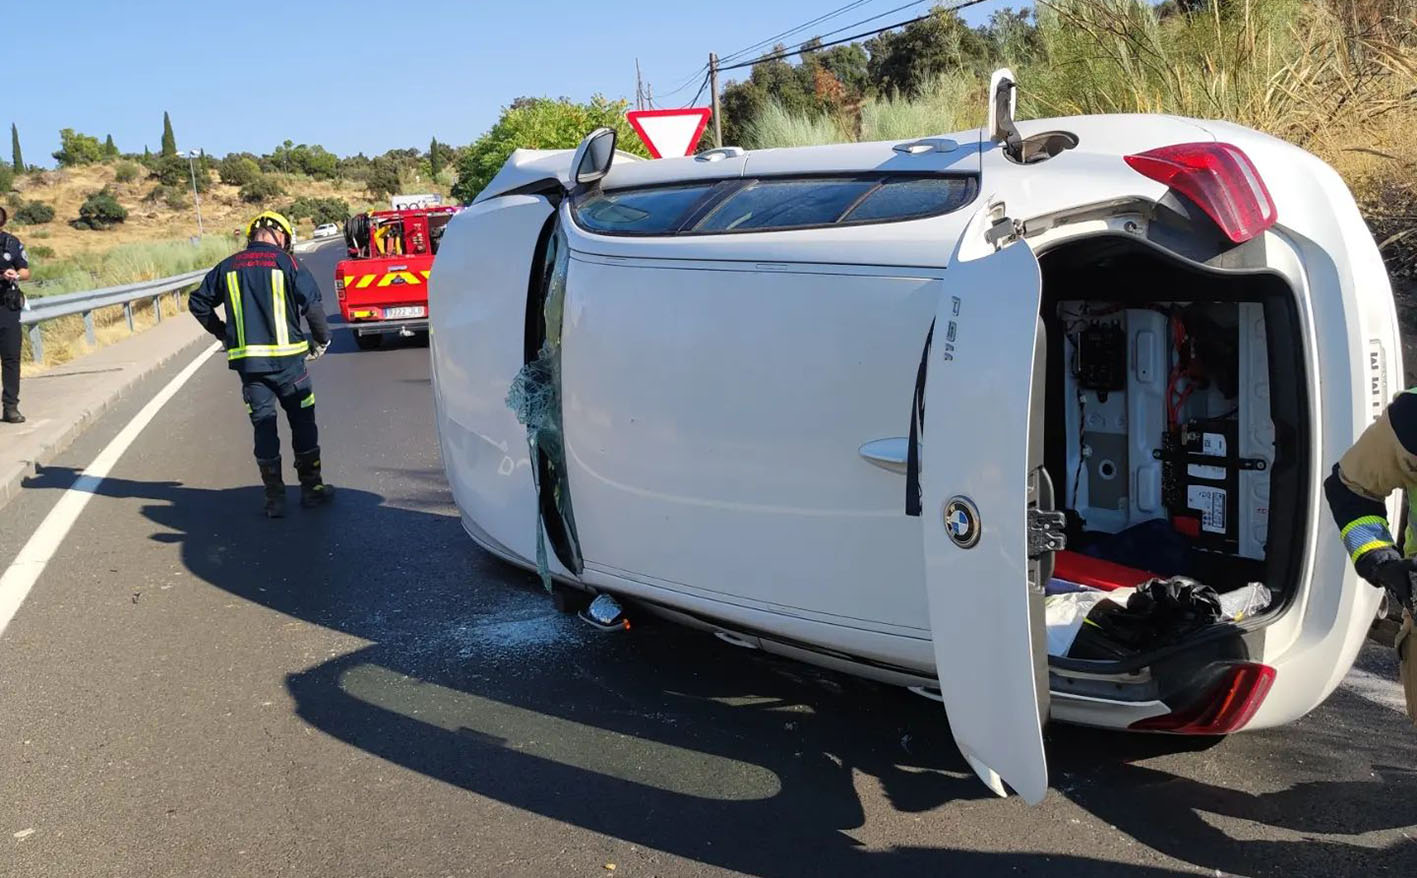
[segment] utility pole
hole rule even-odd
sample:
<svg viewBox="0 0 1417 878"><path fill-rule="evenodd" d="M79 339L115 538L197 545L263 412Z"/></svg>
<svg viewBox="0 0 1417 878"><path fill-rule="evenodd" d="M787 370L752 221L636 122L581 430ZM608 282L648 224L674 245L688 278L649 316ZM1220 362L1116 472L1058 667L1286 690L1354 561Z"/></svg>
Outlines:
<svg viewBox="0 0 1417 878"><path fill-rule="evenodd" d="M640 67L637 57L635 60L636 72L636 110L645 110L644 91Z"/></svg>
<svg viewBox="0 0 1417 878"><path fill-rule="evenodd" d="M194 202L199 229L199 237L204 236L204 231L200 208L200 199L195 174L195 161L202 153L198 150L191 150L184 155L189 161L189 170L191 173L191 179L194 197Z"/></svg>
<svg viewBox="0 0 1417 878"><path fill-rule="evenodd" d="M652 91L652 84L647 83L645 87L646 91L646 104L649 109L653 109L654 107Z"/></svg>
<svg viewBox="0 0 1417 878"><path fill-rule="evenodd" d="M714 129L715 147L723 147L721 120L721 111L719 99L718 78L718 60L715 53L709 53L709 69L712 113Z"/></svg>

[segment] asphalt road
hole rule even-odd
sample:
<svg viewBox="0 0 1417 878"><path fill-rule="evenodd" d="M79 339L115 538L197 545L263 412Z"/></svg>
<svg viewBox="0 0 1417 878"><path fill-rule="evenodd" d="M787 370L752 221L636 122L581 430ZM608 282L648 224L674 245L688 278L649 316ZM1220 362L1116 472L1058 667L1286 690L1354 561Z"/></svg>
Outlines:
<svg viewBox="0 0 1417 878"><path fill-rule="evenodd" d="M939 707L897 690L774 660L662 623L607 637L555 613L533 579L483 554L462 533L443 480L434 434L426 349L405 344L360 354L346 336L313 369L327 476L341 491L333 508L262 520L248 425L234 377L213 357L160 413L115 466L0 640L0 876L293 876L680 875L1411 875L1417 864L1417 731L1393 705L1391 656L1377 647L1365 654L1362 674L1301 723L1283 730L1239 735L1212 745L1059 727L1049 730L1053 790L1039 808L992 797L961 761ZM0 570L93 457L180 366L179 361L101 421L0 516ZM338 246L304 257L327 284Z"/></svg>

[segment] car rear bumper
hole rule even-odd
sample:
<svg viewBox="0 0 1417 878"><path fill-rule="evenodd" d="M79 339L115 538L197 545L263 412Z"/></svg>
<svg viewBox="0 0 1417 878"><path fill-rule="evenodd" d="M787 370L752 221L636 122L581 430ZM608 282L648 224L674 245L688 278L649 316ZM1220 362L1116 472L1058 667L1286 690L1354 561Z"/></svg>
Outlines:
<svg viewBox="0 0 1417 878"><path fill-rule="evenodd" d="M420 331L427 331L429 327L429 320L424 318L404 320L373 320L352 322L348 324L351 331L360 336L369 335L396 334L409 334Z"/></svg>

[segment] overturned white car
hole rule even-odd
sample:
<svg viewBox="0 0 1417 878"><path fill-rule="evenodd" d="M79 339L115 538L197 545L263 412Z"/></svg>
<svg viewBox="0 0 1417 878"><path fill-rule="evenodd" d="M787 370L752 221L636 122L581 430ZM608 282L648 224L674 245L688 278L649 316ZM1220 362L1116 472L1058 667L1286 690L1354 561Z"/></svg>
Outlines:
<svg viewBox="0 0 1417 878"><path fill-rule="evenodd" d="M1038 802L1048 787L1042 728L1047 717L1101 726L1212 735L1291 722L1319 704L1346 674L1377 611L1380 593L1356 578L1324 504L1320 485L1331 464L1387 402L1402 374L1395 308L1383 264L1347 188L1329 167L1296 147L1231 124L1158 116L1084 117L1012 123L1010 77L997 75L989 127L912 141L747 152L729 147L682 159L635 161L616 153L605 129L572 152L517 152L479 198L450 222L431 280L433 373L442 456L467 532L485 549L522 566L542 565L561 589L610 594L748 646L914 688L942 700L960 749L988 785ZM1245 610L1144 615L1112 588L1183 573L1212 593L1182 609L1245 594ZM1068 617L1055 654L1052 597L1083 594L1106 614Z"/></svg>

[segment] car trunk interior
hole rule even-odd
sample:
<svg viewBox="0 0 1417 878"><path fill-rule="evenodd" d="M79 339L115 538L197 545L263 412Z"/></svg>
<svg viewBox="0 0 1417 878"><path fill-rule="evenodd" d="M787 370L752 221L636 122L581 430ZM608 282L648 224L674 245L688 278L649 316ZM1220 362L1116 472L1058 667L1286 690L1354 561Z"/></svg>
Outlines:
<svg viewBox="0 0 1417 878"><path fill-rule="evenodd" d="M1293 599L1303 555L1308 446L1303 358L1294 293L1283 277L1271 272L1208 271L1128 236L1106 235L1061 244L1040 255L1048 355L1045 404L1045 465L1055 488L1056 508L1066 514L1068 544L1049 583L1050 664L1056 669L1129 672L1207 640L1228 658L1245 658L1244 637ZM1175 606L1151 606L1152 618L1104 617L1124 607L1131 592L1110 590L1181 575L1215 591L1199 604L1218 599L1221 612L1199 612L1184 592ZM1053 628L1058 593L1080 602L1072 632L1055 641Z"/></svg>

